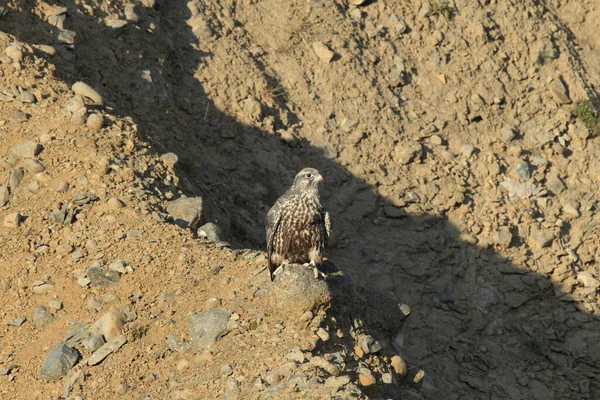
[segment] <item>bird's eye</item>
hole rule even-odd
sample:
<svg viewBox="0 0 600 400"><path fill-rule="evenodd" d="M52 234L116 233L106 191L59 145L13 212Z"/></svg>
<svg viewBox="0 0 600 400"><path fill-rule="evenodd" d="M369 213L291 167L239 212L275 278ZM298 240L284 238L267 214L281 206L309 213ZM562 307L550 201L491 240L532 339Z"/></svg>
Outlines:
<svg viewBox="0 0 600 400"><path fill-rule="evenodd" d="M306 176L306 177L310 179L310 177L311 179L313 175L311 173L307 173Z"/></svg>

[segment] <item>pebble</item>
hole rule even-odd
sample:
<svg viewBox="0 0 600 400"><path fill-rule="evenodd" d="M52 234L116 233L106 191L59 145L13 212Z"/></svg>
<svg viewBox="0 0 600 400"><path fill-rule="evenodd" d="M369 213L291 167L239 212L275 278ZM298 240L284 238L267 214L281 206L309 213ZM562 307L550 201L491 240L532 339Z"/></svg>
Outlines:
<svg viewBox="0 0 600 400"><path fill-rule="evenodd" d="M35 281L33 285L32 283L33 288L32 289L34 294L38 294L41 295L50 293L55 291L55 289L54 285L41 281L41 283L36 284L36 282Z"/></svg>
<svg viewBox="0 0 600 400"><path fill-rule="evenodd" d="M442 145L444 142L443 138L440 136L435 134L430 137L430 143L434 145Z"/></svg>
<svg viewBox="0 0 600 400"><path fill-rule="evenodd" d="M596 289L600 287L600 280L594 276L591 272L587 271L582 271L577 274L577 280L583 284L585 288L592 288Z"/></svg>
<svg viewBox="0 0 600 400"><path fill-rule="evenodd" d="M114 285L118 284L120 280L120 275L117 271L104 270L98 267L90 267L87 271L87 276L92 286L104 288Z"/></svg>
<svg viewBox="0 0 600 400"><path fill-rule="evenodd" d="M365 336L360 337L358 341L358 344L361 350L366 354L371 354L379 352L382 348L381 344L372 337L373 336L367 335L363 335Z"/></svg>
<svg viewBox="0 0 600 400"><path fill-rule="evenodd" d="M36 329L40 330L48 326L54 322L55 318L53 314L49 312L47 308L43 306L39 305L34 311L33 318L33 323Z"/></svg>
<svg viewBox="0 0 600 400"><path fill-rule="evenodd" d="M76 95L70 99L63 105L63 109L64 109L69 112L74 113L75 113L82 109L86 109L85 103L82 96L80 95Z"/></svg>
<svg viewBox="0 0 600 400"><path fill-rule="evenodd" d="M122 201L117 198L113 197L114 198L110 198L107 202L108 207L112 210L117 210L123 208L124 204Z"/></svg>
<svg viewBox="0 0 600 400"><path fill-rule="evenodd" d="M550 232L544 231L538 231L530 235L529 240L530 244L539 249L547 247L551 244L554 239L554 234Z"/></svg>
<svg viewBox="0 0 600 400"><path fill-rule="evenodd" d="M136 14L135 9L135 5L131 3L129 3L124 5L124 14L127 21L130 21L136 23L139 21L139 16Z"/></svg>
<svg viewBox="0 0 600 400"><path fill-rule="evenodd" d="M80 358L80 354L77 350L62 343L60 343L52 349L42 364L40 370L40 377L46 381L53 381L63 378L76 364Z"/></svg>
<svg viewBox="0 0 600 400"><path fill-rule="evenodd" d="M53 300L48 303L48 304L50 308L55 310L58 311L62 309L63 307L63 303L59 301L55 300Z"/></svg>
<svg viewBox="0 0 600 400"><path fill-rule="evenodd" d="M106 343L104 339L101 335L97 335L91 334L84 339L81 344L88 352L92 353L99 349L101 347Z"/></svg>
<svg viewBox="0 0 600 400"><path fill-rule="evenodd" d="M401 377L405 375L407 372L407 366L405 361L398 355L394 355L391 359L391 365L395 373Z"/></svg>
<svg viewBox="0 0 600 400"><path fill-rule="evenodd" d="M51 56L53 56L56 54L56 50L54 47L47 45L37 45L36 48L41 51Z"/></svg>
<svg viewBox="0 0 600 400"><path fill-rule="evenodd" d="M326 45L321 42L314 42L313 45L313 49L316 55L323 61L327 63L330 63L335 55L334 52L329 49Z"/></svg>
<svg viewBox="0 0 600 400"><path fill-rule="evenodd" d="M24 158L32 158L36 156L41 152L42 148L38 143L31 141L26 141L26 142L19 144L15 146L11 149L11 154L17 157Z"/></svg>
<svg viewBox="0 0 600 400"><path fill-rule="evenodd" d="M181 371L188 368L190 363L189 362L188 360L182 359L177 364L176 369L179 371Z"/></svg>
<svg viewBox="0 0 600 400"><path fill-rule="evenodd" d="M24 316L19 316L13 320L6 322L7 327L8 326L19 327L28 319Z"/></svg>
<svg viewBox="0 0 600 400"><path fill-rule="evenodd" d="M124 261L116 261L112 263L111 263L108 268L113 271L120 272L118 273L123 274L127 273L126 265Z"/></svg>
<svg viewBox="0 0 600 400"><path fill-rule="evenodd" d="M9 177L9 186L12 192L13 191L20 185L20 184L24 176L24 169L19 167L12 170Z"/></svg>
<svg viewBox="0 0 600 400"><path fill-rule="evenodd" d="M223 240L223 233L221 228L217 225L211 222L203 225L197 230L197 235L201 237L205 237L212 242L218 242Z"/></svg>
<svg viewBox="0 0 600 400"><path fill-rule="evenodd" d="M85 83L80 81L73 84L72 90L75 94L83 96L88 98L98 105L103 105L104 103L102 96L94 89Z"/></svg>
<svg viewBox="0 0 600 400"><path fill-rule="evenodd" d="M3 222L4 226L10 228L14 228L19 227L22 219L21 215L17 212L14 212L9 214L4 217Z"/></svg>
<svg viewBox="0 0 600 400"><path fill-rule="evenodd" d="M469 158L474 154L475 150L476 150L474 146L470 144L464 144L461 148L461 152L468 158Z"/></svg>
<svg viewBox="0 0 600 400"><path fill-rule="evenodd" d="M227 332L227 327L232 311L227 309L217 308L212 308L197 314L190 315L187 320L190 340L195 348L203 348L215 344L217 340Z"/></svg>
<svg viewBox="0 0 600 400"><path fill-rule="evenodd" d="M92 366L97 364L104 360L107 356L113 353L123 346L127 341L126 335L121 335L109 341L102 346L91 355L87 361L88 365Z"/></svg>
<svg viewBox="0 0 600 400"><path fill-rule="evenodd" d="M568 94L568 91L564 83L561 78L557 77L557 78L552 80L552 81L549 85L550 92L553 97L558 104L568 104L572 102Z"/></svg>
<svg viewBox="0 0 600 400"><path fill-rule="evenodd" d="M316 333L323 342L327 341L330 339L330 335L329 334L325 329L321 328L319 328Z"/></svg>
<svg viewBox="0 0 600 400"><path fill-rule="evenodd" d="M531 174L529 164L524 160L519 160L514 170L519 177L524 180L528 180L531 178Z"/></svg>
<svg viewBox="0 0 600 400"><path fill-rule="evenodd" d="M91 282L89 279L82 277L77 280L77 282L80 286L84 287L88 286Z"/></svg>
<svg viewBox="0 0 600 400"><path fill-rule="evenodd" d="M10 198L10 193L8 187L5 185L1 185L0 188L0 207L1 207L5 206L8 202Z"/></svg>
<svg viewBox="0 0 600 400"><path fill-rule="evenodd" d="M310 359L310 364L320 368L331 374L329 375L338 376L340 375L340 371L339 367L332 363L328 361L324 358L320 356L315 356Z"/></svg>
<svg viewBox="0 0 600 400"><path fill-rule="evenodd" d="M125 314L114 309L111 309L102 316L90 327L90 331L94 334L101 334L107 342L124 334L124 325L127 319Z"/></svg>
<svg viewBox="0 0 600 400"><path fill-rule="evenodd" d="M179 199L169 202L167 206L167 211L174 221L174 223L183 228L187 228L191 223L201 219L203 208L203 202L201 197L181 197Z"/></svg>
<svg viewBox="0 0 600 400"><path fill-rule="evenodd" d="M231 376L233 373L233 369L230 364L226 364L221 368L220 373L224 376Z"/></svg>
<svg viewBox="0 0 600 400"><path fill-rule="evenodd" d="M566 204L563 208L564 212L569 215L575 217L580 217L580 211L576 207L571 204Z"/></svg>
<svg viewBox="0 0 600 400"><path fill-rule="evenodd" d="M359 377L359 382L361 386L366 387L371 386L376 384L376 380L374 376L371 374L360 374Z"/></svg>
<svg viewBox="0 0 600 400"><path fill-rule="evenodd" d="M512 126L505 126L502 130L501 134L502 134L503 139L507 142L509 142L513 140L516 136L516 129Z"/></svg>
<svg viewBox="0 0 600 400"><path fill-rule="evenodd" d="M103 127L104 123L104 119L101 114L94 113L89 115L86 122L86 126L91 129L94 130L99 130Z"/></svg>
<svg viewBox="0 0 600 400"><path fill-rule="evenodd" d="M177 164L178 160L178 156L174 153L170 152L171 153L166 153L161 156L161 159L166 166L170 168L172 168Z"/></svg>
<svg viewBox="0 0 600 400"><path fill-rule="evenodd" d="M8 57L10 57L13 61L17 62L21 61L24 57L24 53L22 50L22 46L18 46L11 44L6 48L5 53Z"/></svg>
<svg viewBox="0 0 600 400"><path fill-rule="evenodd" d="M12 118L17 121L26 121L29 117L29 115L22 111L18 110L13 110L12 113Z"/></svg>
<svg viewBox="0 0 600 400"><path fill-rule="evenodd" d="M36 102L36 98L34 94L28 91L22 91L16 98L17 101L24 103L34 103Z"/></svg>
<svg viewBox="0 0 600 400"><path fill-rule="evenodd" d="M330 387L336 389L338 389L350 383L351 379L349 375L345 375L341 376L330 376L325 382L325 386Z"/></svg>
<svg viewBox="0 0 600 400"><path fill-rule="evenodd" d="M32 174L36 174L45 171L45 168L43 164L38 161L34 159L27 159L23 162L23 166L26 171Z"/></svg>

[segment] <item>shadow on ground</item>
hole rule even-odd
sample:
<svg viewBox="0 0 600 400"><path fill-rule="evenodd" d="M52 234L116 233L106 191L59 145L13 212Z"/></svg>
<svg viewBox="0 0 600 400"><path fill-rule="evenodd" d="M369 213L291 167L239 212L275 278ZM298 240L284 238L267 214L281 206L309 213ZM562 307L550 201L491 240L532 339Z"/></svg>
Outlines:
<svg viewBox="0 0 600 400"><path fill-rule="evenodd" d="M596 316L590 315L544 277L522 265L514 265L490 248L481 248L462 240L460 232L443 217L402 213L389 217L383 213L384 207L394 205L358 177L343 168L323 149L304 141L291 146L278 136L242 123L218 109L194 75L212 55L198 50L197 37L187 22L192 16L185 0L158 2L154 8L136 8L142 22L118 28L106 26L99 8L92 18L74 1L56 1L53 5L66 7L69 13L64 27L76 32L74 48L58 43L59 30L31 11L38 3L27 0L3 17L2 29L24 42L55 45L59 53L48 61L56 65L56 76L69 84L82 80L99 90L116 114L131 117L143 139L158 153L173 152L179 155L180 185L186 196L201 196L209 202L215 216L230 221L233 246L263 249L262 219L268 208L290 183L297 170L305 166L317 167L326 178L325 201L331 212L337 237L329 254L333 263L344 273L345 278L332 277L330 283L337 294L330 317L351 314L343 324L349 331L351 319L361 319L371 334L389 351L400 352L413 368L422 367L431 379L420 381L425 398L437 399L443 393L445 399L511 399L596 398L600 392L600 330ZM377 384L377 394L397 396L397 385ZM395 305L399 302L408 304L412 310L406 321ZM286 123L271 114L276 129L301 118L292 114ZM345 288L349 284L356 295L351 303ZM282 86L269 76L272 86ZM284 95L275 101L285 104Z"/></svg>

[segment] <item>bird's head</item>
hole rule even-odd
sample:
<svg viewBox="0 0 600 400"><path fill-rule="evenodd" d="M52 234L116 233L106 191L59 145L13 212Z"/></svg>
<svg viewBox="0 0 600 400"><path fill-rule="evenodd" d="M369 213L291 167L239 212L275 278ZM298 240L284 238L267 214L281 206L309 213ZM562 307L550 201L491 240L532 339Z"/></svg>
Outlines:
<svg viewBox="0 0 600 400"><path fill-rule="evenodd" d="M312 189L316 189L319 182L323 182L323 178L320 173L316 169L312 168L304 168L297 174L294 180L293 187L298 190Z"/></svg>

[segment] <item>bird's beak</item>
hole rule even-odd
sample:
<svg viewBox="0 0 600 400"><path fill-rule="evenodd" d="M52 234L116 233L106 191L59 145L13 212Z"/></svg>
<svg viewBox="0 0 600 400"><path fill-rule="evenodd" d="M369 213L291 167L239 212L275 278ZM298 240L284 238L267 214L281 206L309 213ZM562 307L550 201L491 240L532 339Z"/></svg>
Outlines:
<svg viewBox="0 0 600 400"><path fill-rule="evenodd" d="M323 176L319 174L320 175L316 175L315 178L316 182L320 182L324 180Z"/></svg>

